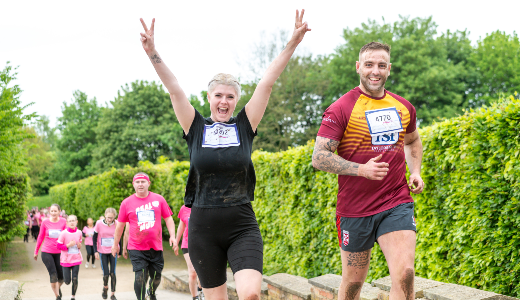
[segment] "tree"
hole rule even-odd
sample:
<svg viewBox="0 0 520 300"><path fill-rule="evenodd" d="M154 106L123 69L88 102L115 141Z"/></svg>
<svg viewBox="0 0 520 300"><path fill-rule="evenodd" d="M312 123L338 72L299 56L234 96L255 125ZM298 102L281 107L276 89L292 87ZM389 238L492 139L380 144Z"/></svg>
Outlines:
<svg viewBox="0 0 520 300"><path fill-rule="evenodd" d="M333 101L359 84L359 77L355 70L355 63L358 59L359 51L364 44L373 41L378 41L391 45L391 61L392 65L391 74L386 84L387 89L406 98L416 107L418 120L425 125L440 117L445 118L455 116L460 113L464 106L466 86L465 82L467 73L465 66L469 43L465 32L458 31L454 33L448 32L436 38L437 26L431 17L427 18L411 18L401 16L393 25L383 22L383 24L370 20L359 28L344 30L345 44L337 48L331 60L330 70L331 82L327 99Z"/></svg>
<svg viewBox="0 0 520 300"><path fill-rule="evenodd" d="M50 120L48 116L42 115L41 114L36 120L33 125L34 128L36 132L44 143L45 143L49 146L49 150L53 150L55 148L57 139L56 128L51 127L50 124Z"/></svg>
<svg viewBox="0 0 520 300"><path fill-rule="evenodd" d="M16 79L16 67L14 71L7 61L6 67L0 73L0 165L0 175L12 174L13 173L24 174L26 170L26 153L23 148L22 144L24 139L32 137L32 135L24 129L24 124L36 116L34 113L26 115L23 114L23 110L32 103L25 106L21 106L21 102L18 97L22 91L18 85L8 86L12 81Z"/></svg>
<svg viewBox="0 0 520 300"><path fill-rule="evenodd" d="M141 161L147 160L155 164L161 155L173 159L184 160L189 158L186 143L183 139L183 131L175 116L169 95L163 90L162 86L154 82L136 81L125 85L111 104L112 108L106 109L96 130L98 146L94 153L96 170L100 172L113 167L119 168L126 165L135 166ZM209 104L202 102L195 96L190 96L190 102L203 114L209 111Z"/></svg>
<svg viewBox="0 0 520 300"><path fill-rule="evenodd" d="M506 32L495 31L484 38L478 41L478 45L472 54L470 60L475 67L475 71L472 82L470 83L468 94L475 101L472 106L479 106L483 104L488 104L491 99L494 99L502 93L512 95L515 91L520 92L520 54L520 43L516 32L511 35L504 34Z"/></svg>
<svg viewBox="0 0 520 300"><path fill-rule="evenodd" d="M62 116L58 119L58 123L57 127L60 132L60 137L57 141L56 146L57 151L56 156L56 164L52 172L53 180L58 182L73 181L88 177L94 174L94 170L92 166L92 154L96 148L96 134L95 129L97 126L103 109L98 104L95 98L89 100L86 94L80 91L75 91L73 95L73 101L70 105L64 102L62 109Z"/></svg>
<svg viewBox="0 0 520 300"><path fill-rule="evenodd" d="M27 168L28 166L28 175L30 178L30 182L32 189L32 195L38 196L48 194L49 189L53 184L50 179L50 173L55 161L54 153L50 151L50 145L44 141L43 137L37 134L35 128L31 127L26 127L26 131L33 136L25 139L24 147L26 148L28 155Z"/></svg>

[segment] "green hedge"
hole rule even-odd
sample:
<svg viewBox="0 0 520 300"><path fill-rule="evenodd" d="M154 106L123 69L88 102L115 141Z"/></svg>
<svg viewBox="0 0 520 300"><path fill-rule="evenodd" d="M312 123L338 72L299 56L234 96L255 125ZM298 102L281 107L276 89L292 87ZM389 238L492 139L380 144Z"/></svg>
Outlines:
<svg viewBox="0 0 520 300"><path fill-rule="evenodd" d="M415 195L418 236L416 267L417 275L446 282L456 283L520 297L520 228L519 193L520 163L519 158L520 102L511 97L500 101L487 109L466 112L463 116L432 125L421 131L424 146L423 175L427 187L421 195ZM335 210L337 187L337 175L314 170L311 164L313 142L307 145L276 153L254 152L253 157L257 178L254 206L264 241L264 270L267 275L285 272L310 278L328 273L341 274L341 263L335 225ZM130 180L136 171L146 171L152 178L152 190L165 196L176 212L181 205L189 166L187 162L170 162L160 165L142 164L137 168L114 170L76 182L53 187L50 192L51 198L82 218L99 216L107 206L117 207L122 200L133 192ZM376 244L367 281L389 275L384 256Z"/></svg>
<svg viewBox="0 0 520 300"><path fill-rule="evenodd" d="M23 222L26 216L26 203L30 188L29 186L28 177L25 175L0 175L0 258L5 251L8 243L16 236L20 236L25 234L26 230Z"/></svg>

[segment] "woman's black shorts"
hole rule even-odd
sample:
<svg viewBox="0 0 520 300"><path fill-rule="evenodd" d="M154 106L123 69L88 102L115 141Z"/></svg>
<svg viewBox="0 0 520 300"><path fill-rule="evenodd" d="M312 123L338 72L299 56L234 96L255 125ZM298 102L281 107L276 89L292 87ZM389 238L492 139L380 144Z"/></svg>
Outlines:
<svg viewBox="0 0 520 300"><path fill-rule="evenodd" d="M204 208L192 207L190 219L188 239L190 258L203 288L212 288L217 287L225 283L227 278L226 273L227 261L234 273L246 269L252 269L262 273L263 267L263 243L258 224L251 203L241 205L219 208Z"/></svg>
<svg viewBox="0 0 520 300"><path fill-rule="evenodd" d="M189 253L188 248L181 248L183 254L188 254Z"/></svg>

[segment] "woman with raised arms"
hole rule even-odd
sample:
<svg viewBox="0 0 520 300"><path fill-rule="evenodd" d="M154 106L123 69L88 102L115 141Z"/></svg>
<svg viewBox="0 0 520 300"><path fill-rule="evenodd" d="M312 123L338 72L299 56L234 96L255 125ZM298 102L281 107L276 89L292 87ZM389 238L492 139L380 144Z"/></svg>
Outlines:
<svg viewBox="0 0 520 300"><path fill-rule="evenodd" d="M190 255L207 300L227 300L226 275L226 266L228 261L233 272L239 299L259 299L262 279L263 259L263 242L252 206L256 181L255 173L251 158L253 138L257 135L256 130L264 114L274 83L282 72L307 31L310 31L306 22L302 22L304 10L300 13L296 10L295 27L292 37L284 49L267 69L250 100L236 117L232 117L241 93L240 83L231 75L219 73L208 83L208 97L211 113L210 118L204 118L190 103L175 77L160 56L154 45L154 18L149 29L141 18L145 32L140 34L142 45L161 80L169 92L175 113L184 132L184 138L187 142L190 155L190 166L184 202L186 206L192 208L189 227L188 239Z"/></svg>

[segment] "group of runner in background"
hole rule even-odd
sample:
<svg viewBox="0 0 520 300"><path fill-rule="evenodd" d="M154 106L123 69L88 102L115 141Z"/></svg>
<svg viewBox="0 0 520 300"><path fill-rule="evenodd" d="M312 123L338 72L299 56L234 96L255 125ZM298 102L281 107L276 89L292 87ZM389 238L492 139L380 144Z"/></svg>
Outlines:
<svg viewBox="0 0 520 300"><path fill-rule="evenodd" d="M67 286L72 283L71 299L75 299L78 284L79 270L84 260L80 250L84 241L87 255L84 266L88 268L96 268L96 260L101 261L103 286L102 291L102 299L108 299L108 283L110 278L111 300L116 300L115 294L116 288L116 270L117 260L122 254L127 260L128 256L129 225L118 245L114 245L114 238L118 221L116 208L107 208L104 215L99 218L95 224L92 218L87 218L87 225L81 230L77 229L78 218L74 215L65 215L58 204L54 204L49 207L38 211L37 207L28 212L25 223L28 229L24 240L28 240L29 229L36 230L35 239L36 245L33 259L37 260L38 253L41 249L41 259L49 272L51 288L55 294L57 300L62 300L61 286L64 282ZM203 299L202 289L198 284L198 279L189 257L187 233L191 209L182 206L178 215L180 221L177 235L175 239L177 245L182 240L181 248L189 270L189 283L190 291L194 300ZM144 299L140 290L146 290L146 282L139 282L139 292L138 299ZM151 299L155 299L155 293L148 290L146 294ZM112 246L117 247L117 255L112 255ZM178 247L174 252L178 256ZM157 226L161 226L159 221Z"/></svg>

